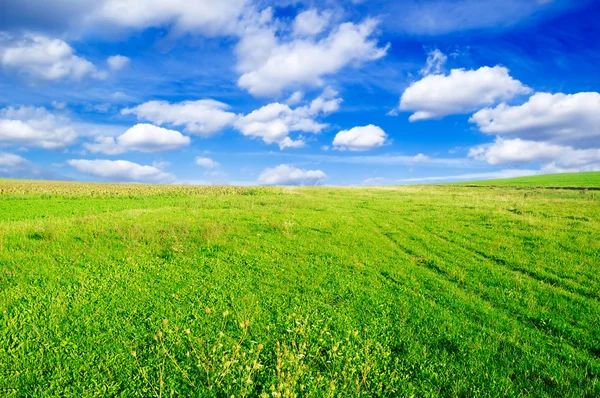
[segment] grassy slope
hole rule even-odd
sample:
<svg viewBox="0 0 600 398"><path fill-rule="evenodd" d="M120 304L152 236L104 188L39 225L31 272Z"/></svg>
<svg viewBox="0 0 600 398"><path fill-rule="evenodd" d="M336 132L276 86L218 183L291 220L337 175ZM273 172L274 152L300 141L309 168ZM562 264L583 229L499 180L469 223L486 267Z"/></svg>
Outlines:
<svg viewBox="0 0 600 398"><path fill-rule="evenodd" d="M581 173L569 173L557 174L541 175L526 177L510 178L457 183L456 185L475 185L498 186L524 186L547 187L600 187L600 172L585 172Z"/></svg>
<svg viewBox="0 0 600 398"><path fill-rule="evenodd" d="M590 192L498 189L491 191L452 186L406 187L383 189L321 189L199 188L96 185L3 181L0 199L0 390L6 396L144 396L176 394L239 396L275 392L317 396L499 395L598 396L600 372L600 200Z"/></svg>

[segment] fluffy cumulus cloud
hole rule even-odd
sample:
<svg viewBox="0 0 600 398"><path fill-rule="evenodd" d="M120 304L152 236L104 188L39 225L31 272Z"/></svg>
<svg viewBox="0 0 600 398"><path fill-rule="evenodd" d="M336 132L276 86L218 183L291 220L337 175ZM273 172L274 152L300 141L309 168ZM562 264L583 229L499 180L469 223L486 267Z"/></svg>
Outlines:
<svg viewBox="0 0 600 398"><path fill-rule="evenodd" d="M258 181L260 184L267 185L320 185L327 179L327 175L322 170L306 170L283 164L276 167L265 169L260 175Z"/></svg>
<svg viewBox="0 0 600 398"><path fill-rule="evenodd" d="M468 113L484 106L492 105L500 101L506 101L518 95L531 93L531 89L511 77L507 68L499 66L493 67L482 67L476 70L452 69L449 75L439 74L430 74L411 84L404 92L401 97L399 109L403 111L410 111L414 112L408 120L412 121L440 118L452 114Z"/></svg>
<svg viewBox="0 0 600 398"><path fill-rule="evenodd" d="M72 125L71 120L63 116L58 116L48 112L45 108L27 107L10 107L0 110L0 144L15 146L31 147L35 147L52 150L61 149L73 144L77 138L77 134Z"/></svg>
<svg viewBox="0 0 600 398"><path fill-rule="evenodd" d="M94 153L102 153L110 155L115 155L123 153L127 151L136 151L153 153L177 150L189 145L191 140L177 131L167 129L148 124L137 124L116 138L103 136L97 137L94 143L85 143L84 147Z"/></svg>
<svg viewBox="0 0 600 398"><path fill-rule="evenodd" d="M591 148L583 149L577 149L570 146L564 146L546 142L521 140L522 139L507 139L497 138L493 144L480 146L471 149L469 153L469 157L486 162L492 165L513 164L525 164L533 162L539 162L542 166L542 171L554 172L567 171L585 171L600 170L600 149Z"/></svg>
<svg viewBox="0 0 600 398"><path fill-rule="evenodd" d="M366 125L368 126L355 127L349 130L340 131L334 138L333 143L334 148L339 150L360 151L365 151L379 147L385 144L388 135L379 127L374 125Z"/></svg>
<svg viewBox="0 0 600 398"><path fill-rule="evenodd" d="M368 19L359 24L344 23L337 26L325 37L318 39L312 36L304 37L296 37L287 40L279 38L273 26L260 26L251 25L246 28L236 49L238 60L237 70L242 74L238 81L238 85L256 96L271 96L280 94L284 88L304 85L315 86L323 84L323 77L337 72L347 66L378 59L386 55L388 47L379 47L377 40L371 38L377 25L377 20ZM268 16L262 18L269 20Z"/></svg>
<svg viewBox="0 0 600 398"><path fill-rule="evenodd" d="M73 159L66 162L71 166L80 172L89 175L111 181L145 182L154 183L169 183L175 180L174 176L168 173L161 171L158 167L142 165L124 160L99 160Z"/></svg>
<svg viewBox="0 0 600 398"><path fill-rule="evenodd" d="M65 79L81 80L85 77L102 78L106 77L106 73L98 71L95 65L83 58L76 55L72 47L62 39L53 39L38 35L26 35L19 39L6 38L0 42L0 62L4 69L14 71L18 74L32 79L50 81Z"/></svg>
<svg viewBox="0 0 600 398"><path fill-rule="evenodd" d="M219 166L219 163L210 158L206 157L197 157L195 158L195 162L199 167L210 169L215 168Z"/></svg>
<svg viewBox="0 0 600 398"><path fill-rule="evenodd" d="M235 119L237 115L228 111L229 106L221 102L208 99L193 101L187 101L172 104L165 101L149 101L133 108L123 109L122 115L136 115L138 119L148 121L160 125L183 126L188 133L203 136L210 136L231 125Z"/></svg>
<svg viewBox="0 0 600 398"><path fill-rule="evenodd" d="M120 70L127 66L130 62L130 58L120 55L115 55L107 58L107 63L109 66L111 70Z"/></svg>
<svg viewBox="0 0 600 398"><path fill-rule="evenodd" d="M288 136L292 132L319 133L329 125L315 121L319 115L325 115L339 110L342 99L337 97L337 92L328 88L323 94L304 106L297 107L292 109L289 105L283 104L277 102L266 105L246 115L242 116L235 122L235 126L243 135L262 139L266 144L278 144L281 150L289 147L296 148L306 145L302 139L293 140Z"/></svg>
<svg viewBox="0 0 600 398"><path fill-rule="evenodd" d="M530 97L526 103L518 106L512 106L501 104L494 108L486 108L479 111L471 117L470 122L476 124L482 132L506 137L515 137L530 140L543 140L561 144L580 145L588 146L593 145L600 145L600 94L596 92L584 92L575 94L563 94L537 93Z"/></svg>

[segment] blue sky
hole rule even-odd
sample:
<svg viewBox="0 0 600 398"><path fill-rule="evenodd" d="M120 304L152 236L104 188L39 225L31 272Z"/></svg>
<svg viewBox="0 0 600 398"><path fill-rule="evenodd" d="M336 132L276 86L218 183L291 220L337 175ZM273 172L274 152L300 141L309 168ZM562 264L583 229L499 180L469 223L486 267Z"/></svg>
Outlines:
<svg viewBox="0 0 600 398"><path fill-rule="evenodd" d="M296 185L377 185L455 181L560 172L600 170L600 26L600 3L596 1L540 0L277 1L251 0L59 0L42 2L4 0L0 17L0 177L163 183Z"/></svg>

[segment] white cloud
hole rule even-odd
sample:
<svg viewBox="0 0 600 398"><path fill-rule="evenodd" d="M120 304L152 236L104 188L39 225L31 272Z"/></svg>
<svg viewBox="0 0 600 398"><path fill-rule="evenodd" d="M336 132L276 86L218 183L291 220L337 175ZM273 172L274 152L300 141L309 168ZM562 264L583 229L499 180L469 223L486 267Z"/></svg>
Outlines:
<svg viewBox="0 0 600 398"><path fill-rule="evenodd" d="M130 150L137 150L143 152L158 152L174 150L182 148L190 144L190 138L183 135L177 131L166 129L148 124L137 124L128 130L122 135L117 138L118 144Z"/></svg>
<svg viewBox="0 0 600 398"><path fill-rule="evenodd" d="M296 38L283 43L276 35L275 28L248 26L236 48L238 59L237 68L242 75L238 81L238 85L256 96L265 96L278 95L284 88L303 85L316 86L323 84L323 77L334 73L349 65L354 65L381 58L386 55L388 47L379 48L376 40L370 38L378 24L375 19L368 19L359 24L343 23L332 30L327 37L317 40L313 38Z"/></svg>
<svg viewBox="0 0 600 398"><path fill-rule="evenodd" d="M103 136L97 137L95 143L91 144L84 144L84 147L94 153L102 153L114 155L129 151L151 152L149 153L170 151L180 149L190 144L191 140L177 131L167 129L148 124L137 124L129 129L123 134L116 138Z"/></svg>
<svg viewBox="0 0 600 398"><path fill-rule="evenodd" d="M600 149L591 148L585 149L576 149L570 146L564 146L546 142L530 141L518 139L508 139L497 138L493 144L480 146L471 149L469 153L469 157L494 165L509 164L524 164L534 162L539 162L545 170L551 169L558 170L583 171L594 170L600 169Z"/></svg>
<svg viewBox="0 0 600 398"><path fill-rule="evenodd" d="M236 31L238 21L249 1L245 0L196 0L192 1L186 0L102 0L87 19L102 22L122 27L142 30L151 27L172 26L175 32L197 32L209 35L231 34Z"/></svg>
<svg viewBox="0 0 600 398"><path fill-rule="evenodd" d="M526 103L518 106L510 106L502 103L495 108L485 108L476 113L470 118L470 122L476 124L482 132L507 137L516 137L528 140L544 140L560 144L581 145L589 147L590 144L600 144L600 94L596 92L584 92L575 94L563 94L537 93L530 97Z"/></svg>
<svg viewBox="0 0 600 398"><path fill-rule="evenodd" d="M421 69L420 73L425 76L432 74L440 74L443 72L443 68L447 60L447 56L438 49L434 49L428 53L428 57L425 66Z"/></svg>
<svg viewBox="0 0 600 398"><path fill-rule="evenodd" d="M293 32L295 36L314 36L324 31L329 23L331 16L330 12L319 13L316 9L313 8L298 14L294 20L293 25Z"/></svg>
<svg viewBox="0 0 600 398"><path fill-rule="evenodd" d="M368 126L356 127L349 130L340 131L334 138L333 143L334 148L339 150L364 151L379 147L385 144L387 137L386 133L379 127L374 125L366 125Z"/></svg>
<svg viewBox="0 0 600 398"><path fill-rule="evenodd" d="M111 70L120 70L122 69L130 63L130 58L120 55L114 55L116 56L111 56L107 58L107 62Z"/></svg>
<svg viewBox="0 0 600 398"><path fill-rule="evenodd" d="M457 114L471 112L483 106L494 104L499 101L506 101L518 95L531 93L531 89L525 86L519 81L512 78L506 68L499 66L492 67L482 67L476 70L453 69L449 75L437 74L428 75L418 81L413 83L406 89L401 98L399 110L415 112L410 116L409 121L439 118L452 114Z"/></svg>
<svg viewBox="0 0 600 398"><path fill-rule="evenodd" d="M536 170L506 169L508 170L479 173L462 174L460 175L444 176L428 177L404 179L398 180L398 182L407 183L433 182L450 181L454 180L459 181L478 180L491 179L510 178L535 175L541 173Z"/></svg>
<svg viewBox="0 0 600 398"><path fill-rule="evenodd" d="M97 160L73 159L66 162L71 166L80 172L107 180L116 181L150 182L153 183L166 183L173 182L175 179L173 175L166 173L155 167L142 165L128 161L122 160Z"/></svg>
<svg viewBox="0 0 600 398"><path fill-rule="evenodd" d="M283 164L276 167L265 169L260 175L258 181L260 184L267 185L318 185L322 183L327 179L327 175L322 170L306 170Z"/></svg>
<svg viewBox="0 0 600 398"><path fill-rule="evenodd" d="M199 166L204 168L208 168L210 169L215 168L219 166L219 163L210 158L206 157L196 157L195 159L195 163Z"/></svg>
<svg viewBox="0 0 600 398"><path fill-rule="evenodd" d="M69 119L63 116L54 115L43 108L27 107L10 107L0 110L0 144L30 147L36 147L53 150L64 148L74 143L77 138L77 134Z"/></svg>
<svg viewBox="0 0 600 398"><path fill-rule="evenodd" d="M18 40L13 40L4 44L0 43L0 62L5 69L15 71L20 74L36 80L54 81L65 78L79 80L89 76L100 79L106 77L105 72L99 72L94 64L84 58L77 56L71 46L61 39L52 39L37 35L27 35Z"/></svg>
<svg viewBox="0 0 600 398"><path fill-rule="evenodd" d="M292 109L287 105L276 102L264 106L246 115L242 116L235 122L235 126L243 135L260 138L267 144L278 144L280 149L289 148L298 148L306 145L302 139L292 140L289 136L290 132L319 133L329 125L317 122L316 117L334 112L339 109L342 99L336 97L338 93L329 88L324 91L322 95L313 100L310 104Z"/></svg>
<svg viewBox="0 0 600 398"><path fill-rule="evenodd" d="M194 101L188 101L171 104L165 101L149 101L133 108L124 109L121 113L124 115L134 114L141 120L146 120L159 125L167 124L173 126L185 126L185 131L191 134L202 136L208 136L212 135L233 123L236 117L234 113L228 112L229 106L221 102L208 99Z"/></svg>

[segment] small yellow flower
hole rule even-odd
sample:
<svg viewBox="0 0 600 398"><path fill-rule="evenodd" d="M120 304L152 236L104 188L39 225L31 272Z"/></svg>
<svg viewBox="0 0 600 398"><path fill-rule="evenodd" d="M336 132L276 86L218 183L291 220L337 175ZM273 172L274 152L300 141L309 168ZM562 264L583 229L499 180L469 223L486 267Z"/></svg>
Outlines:
<svg viewBox="0 0 600 398"><path fill-rule="evenodd" d="M210 308L207 307L205 310L206 315L207 314L210 314L211 311Z"/></svg>
<svg viewBox="0 0 600 398"><path fill-rule="evenodd" d="M136 357L137 356L136 351L132 351L132 353L131 353L133 357Z"/></svg>
<svg viewBox="0 0 600 398"><path fill-rule="evenodd" d="M223 317L228 317L229 315L229 311L227 310L226 309L223 313Z"/></svg>
<svg viewBox="0 0 600 398"><path fill-rule="evenodd" d="M168 324L168 320L167 319L163 319L162 322L162 324L165 328Z"/></svg>

